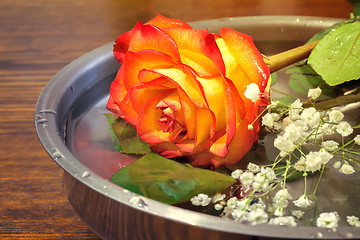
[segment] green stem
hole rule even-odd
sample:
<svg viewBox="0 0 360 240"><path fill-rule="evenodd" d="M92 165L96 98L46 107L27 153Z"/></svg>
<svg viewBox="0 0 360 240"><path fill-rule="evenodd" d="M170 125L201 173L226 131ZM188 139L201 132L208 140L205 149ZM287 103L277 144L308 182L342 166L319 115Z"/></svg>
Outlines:
<svg viewBox="0 0 360 240"><path fill-rule="evenodd" d="M320 183L320 181L324 172L325 168L325 164L323 164L321 172L316 185L313 193L312 195L314 198L318 187Z"/></svg>

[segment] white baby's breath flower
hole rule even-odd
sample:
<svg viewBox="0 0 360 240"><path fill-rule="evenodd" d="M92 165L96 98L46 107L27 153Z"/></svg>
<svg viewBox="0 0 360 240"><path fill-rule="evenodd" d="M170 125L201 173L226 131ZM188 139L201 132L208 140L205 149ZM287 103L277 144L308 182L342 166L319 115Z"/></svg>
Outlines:
<svg viewBox="0 0 360 240"><path fill-rule="evenodd" d="M259 201L256 203L255 203L248 205L247 210L252 211L256 210L257 209L261 209L265 210L266 206L259 198Z"/></svg>
<svg viewBox="0 0 360 240"><path fill-rule="evenodd" d="M212 198L212 202L215 203L220 202L225 199L226 195L221 193L216 193Z"/></svg>
<svg viewBox="0 0 360 240"><path fill-rule="evenodd" d="M341 111L337 110L333 110L331 111L330 111L328 115L329 115L329 119L332 123L333 122L337 123L343 120L344 116L344 115Z"/></svg>
<svg viewBox="0 0 360 240"><path fill-rule="evenodd" d="M322 145L325 149L326 150L330 152L335 151L338 147L339 143L332 140L330 140L323 142Z"/></svg>
<svg viewBox="0 0 360 240"><path fill-rule="evenodd" d="M268 167L261 167L261 173L264 174L265 174L266 178L270 181L275 180L276 178L276 176L275 172L272 168Z"/></svg>
<svg viewBox="0 0 360 240"><path fill-rule="evenodd" d="M220 211L218 210L222 210L224 207L224 205L220 203L216 203L214 206L214 209Z"/></svg>
<svg viewBox="0 0 360 240"><path fill-rule="evenodd" d="M340 167L342 163L341 161L336 161L333 166L333 167L337 169L340 168Z"/></svg>
<svg viewBox="0 0 360 240"><path fill-rule="evenodd" d="M260 166L256 164L250 162L249 164L248 162L247 169L251 172L256 173L260 171Z"/></svg>
<svg viewBox="0 0 360 240"><path fill-rule="evenodd" d="M324 135L326 136L327 135L331 135L335 133L336 125L327 123L325 123L321 125L320 130L319 132Z"/></svg>
<svg viewBox="0 0 360 240"><path fill-rule="evenodd" d="M191 197L191 203L196 206L206 206L210 203L211 199L207 194L199 193L201 194L197 194L199 195L193 197L192 199Z"/></svg>
<svg viewBox="0 0 360 240"><path fill-rule="evenodd" d="M218 211L222 210L224 207L224 205L220 203L216 203L214 206L214 209Z"/></svg>
<svg viewBox="0 0 360 240"><path fill-rule="evenodd" d="M305 168L306 164L305 163L305 157L303 156L301 156L299 160L294 164L294 168L299 171L306 171Z"/></svg>
<svg viewBox="0 0 360 240"><path fill-rule="evenodd" d="M239 200L235 197L230 198L227 202L227 207L232 208L230 209L235 209L237 207L237 203Z"/></svg>
<svg viewBox="0 0 360 240"><path fill-rule="evenodd" d="M353 129L349 123L345 121L342 121L337 125L336 130L340 135L344 137L348 136L353 133Z"/></svg>
<svg viewBox="0 0 360 240"><path fill-rule="evenodd" d="M303 108L302 107L302 101L301 103L300 99L296 99L291 105L289 111L289 116L291 120L296 120L300 118L300 117L299 113L301 112Z"/></svg>
<svg viewBox="0 0 360 240"><path fill-rule="evenodd" d="M274 225L281 225L294 227L298 225L297 224L294 217L290 216L285 216L283 217L277 217L270 219L269 224Z"/></svg>
<svg viewBox="0 0 360 240"><path fill-rule="evenodd" d="M304 121L297 120L299 121L292 122L284 128L284 132L283 137L284 137L290 141L291 141L296 144L297 143L301 141L303 139L304 135L308 129L307 123L306 125Z"/></svg>
<svg viewBox="0 0 360 240"><path fill-rule="evenodd" d="M243 172L241 169L237 169L231 173L231 176L236 179L240 179L240 177Z"/></svg>
<svg viewBox="0 0 360 240"><path fill-rule="evenodd" d="M309 89L308 93L308 97L313 98L311 99L316 99L321 95L322 91L320 87L316 87L318 88L310 89Z"/></svg>
<svg viewBox="0 0 360 240"><path fill-rule="evenodd" d="M282 189L280 189L275 195L272 200L273 204L274 207L279 208L283 208L287 207L289 202L288 201L292 199L292 196L291 196L286 188Z"/></svg>
<svg viewBox="0 0 360 240"><path fill-rule="evenodd" d="M354 227L360 227L360 221L358 217L354 216L347 216L347 220L348 224Z"/></svg>
<svg viewBox="0 0 360 240"><path fill-rule="evenodd" d="M279 207L275 209L274 214L275 216L280 217L284 215L284 207Z"/></svg>
<svg viewBox="0 0 360 240"><path fill-rule="evenodd" d="M300 116L302 120L304 120L310 127L314 127L318 125L320 121L320 114L315 108L311 107L303 110Z"/></svg>
<svg viewBox="0 0 360 240"><path fill-rule="evenodd" d="M354 139L355 143L359 145L360 145L360 135L357 135Z"/></svg>
<svg viewBox="0 0 360 240"><path fill-rule="evenodd" d="M290 108L291 106L291 110L297 112L295 113L300 113L302 109L302 105L303 105L301 101L299 100L301 99L297 99L291 104Z"/></svg>
<svg viewBox="0 0 360 240"><path fill-rule="evenodd" d="M253 103L254 102L261 96L259 96L260 92L260 90L257 84L254 83L250 83L247 87L244 94L246 98L250 99Z"/></svg>
<svg viewBox="0 0 360 240"><path fill-rule="evenodd" d="M284 118L283 118L282 122L282 126L285 127L289 125L289 124L293 122L290 117L286 117Z"/></svg>
<svg viewBox="0 0 360 240"><path fill-rule="evenodd" d="M247 218L247 220L251 221L251 223L255 224L259 224L266 223L268 220L268 214L262 209L258 208L258 209L249 212Z"/></svg>
<svg viewBox="0 0 360 240"><path fill-rule="evenodd" d="M243 210L247 210L247 208L248 208L250 204L250 200L248 198L244 198L242 199L237 201L236 204L236 208L239 208Z"/></svg>
<svg viewBox="0 0 360 240"><path fill-rule="evenodd" d="M274 146L281 151L285 153L287 153L291 152L295 150L296 146L293 142L286 137L281 135L279 135L275 138L274 142Z"/></svg>
<svg viewBox="0 0 360 240"><path fill-rule="evenodd" d="M248 215L247 211L244 210L240 208L237 208L232 211L231 210L231 214L232 218L236 221L246 220L247 218L247 213Z"/></svg>
<svg viewBox="0 0 360 240"><path fill-rule="evenodd" d="M254 180L254 174L251 172L247 171L243 173L242 173L240 177L240 180L244 188L249 188L253 182Z"/></svg>
<svg viewBox="0 0 360 240"><path fill-rule="evenodd" d="M322 165L322 159L319 153L317 152L310 152L310 153L306 155L305 160L305 170L308 171L314 172L320 170Z"/></svg>
<svg viewBox="0 0 360 240"><path fill-rule="evenodd" d="M309 171L313 172L317 171L321 169L322 164L326 164L333 156L324 149L323 148L316 152L313 151L309 152L305 157L301 156L297 163L296 162L294 168L300 171Z"/></svg>
<svg viewBox="0 0 360 240"><path fill-rule="evenodd" d="M355 171L354 167L347 163L346 163L344 164L343 164L341 168L340 167L339 172L344 174L347 175L353 174Z"/></svg>
<svg viewBox="0 0 360 240"><path fill-rule="evenodd" d="M321 148L318 153L319 153L319 154L321 158L322 164L325 164L329 162L329 160L333 158L333 155L329 153L323 148Z"/></svg>
<svg viewBox="0 0 360 240"><path fill-rule="evenodd" d="M333 211L335 212L321 213L317 219L316 223L318 227L324 228L328 228L335 229L338 227L339 216L337 212Z"/></svg>
<svg viewBox="0 0 360 240"><path fill-rule="evenodd" d="M297 200L293 201L294 205L300 208L307 208L312 205L312 201L305 195L301 195L303 196L300 196Z"/></svg>
<svg viewBox="0 0 360 240"><path fill-rule="evenodd" d="M262 125L266 126L270 128L273 128L275 123L275 122L279 120L281 116L279 114L275 113L267 113L263 116L262 121Z"/></svg>
<svg viewBox="0 0 360 240"><path fill-rule="evenodd" d="M299 219L303 218L303 217L305 213L304 211L298 210L293 210L292 213L292 215Z"/></svg>

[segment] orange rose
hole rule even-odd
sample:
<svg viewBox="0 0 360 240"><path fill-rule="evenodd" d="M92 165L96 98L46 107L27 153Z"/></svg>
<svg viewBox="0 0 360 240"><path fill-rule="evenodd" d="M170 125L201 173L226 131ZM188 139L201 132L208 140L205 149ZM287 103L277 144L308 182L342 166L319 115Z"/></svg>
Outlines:
<svg viewBox="0 0 360 240"><path fill-rule="evenodd" d="M137 132L141 139L150 144L151 149L168 158L185 157L195 166L201 165L217 167L225 164L229 165L238 162L251 148L254 142L258 140L259 120L255 120L259 112L259 106L267 104L267 100L260 94L264 92L269 76L269 70L263 61L262 56L256 48L251 37L228 28L219 29L221 35L211 34L205 30L194 30L187 23L159 15L144 25L139 21L134 28L118 37L114 46L114 54L121 66L110 88L110 97L106 108L120 117L124 118L137 128ZM258 92L249 97L245 91L255 87ZM253 129L249 130L248 125L253 123Z"/></svg>

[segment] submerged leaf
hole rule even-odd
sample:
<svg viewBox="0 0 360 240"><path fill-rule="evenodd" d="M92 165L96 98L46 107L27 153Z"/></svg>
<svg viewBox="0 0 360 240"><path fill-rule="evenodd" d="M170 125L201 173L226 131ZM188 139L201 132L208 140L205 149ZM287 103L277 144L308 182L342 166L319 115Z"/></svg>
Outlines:
<svg viewBox="0 0 360 240"><path fill-rule="evenodd" d="M320 87L322 90L322 94L318 100L322 100L330 98L335 96L336 89L327 85L321 77L309 66L305 64L299 64L301 65L296 65L292 68L289 68L286 73L290 74L289 85L291 88L293 90L301 96L306 98L309 90L313 88Z"/></svg>
<svg viewBox="0 0 360 240"><path fill-rule="evenodd" d="M355 21L355 22L343 24L331 31L320 41L312 52L308 60L308 62L313 68L329 85L334 86L342 83L348 81L360 78L360 22Z"/></svg>
<svg viewBox="0 0 360 240"><path fill-rule="evenodd" d="M137 133L136 128L133 127L123 119L115 116L111 114L106 114L109 123L113 141L116 149L122 153L131 154L145 154L151 152L150 148L148 143L143 142L140 138Z"/></svg>
<svg viewBox="0 0 360 240"><path fill-rule="evenodd" d="M204 169L196 168L181 164L175 161L163 157L155 153L150 153L123 168L112 176L110 181L120 186L155 200L170 204L173 204L188 201L194 196L201 193L212 195L225 189L236 181L231 176Z"/></svg>

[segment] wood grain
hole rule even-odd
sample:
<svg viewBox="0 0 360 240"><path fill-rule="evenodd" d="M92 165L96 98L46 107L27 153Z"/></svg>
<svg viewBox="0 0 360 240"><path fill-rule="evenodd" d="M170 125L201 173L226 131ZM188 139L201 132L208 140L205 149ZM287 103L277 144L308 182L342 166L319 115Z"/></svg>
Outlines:
<svg viewBox="0 0 360 240"><path fill-rule="evenodd" d="M42 0L31 1L23 0L0 0L0 7L0 239L99 239L86 226L72 209L63 193L61 179L62 171L47 155L36 136L34 125L34 109L38 96L51 77L68 63L90 50L115 40L118 35L132 27L139 20L146 21L158 14L190 21L227 17L258 15L296 15L347 18L352 7L346 0L227 0L188 0L184 1L164 0L54 0L50 1Z"/></svg>

